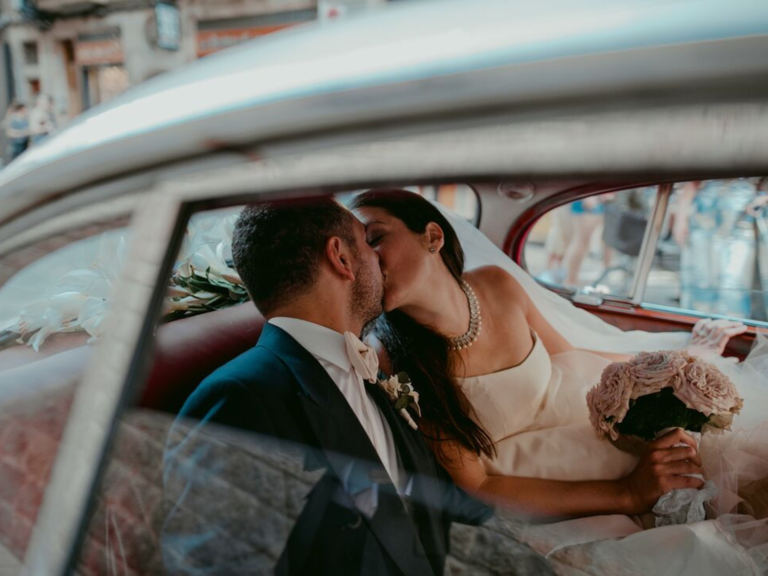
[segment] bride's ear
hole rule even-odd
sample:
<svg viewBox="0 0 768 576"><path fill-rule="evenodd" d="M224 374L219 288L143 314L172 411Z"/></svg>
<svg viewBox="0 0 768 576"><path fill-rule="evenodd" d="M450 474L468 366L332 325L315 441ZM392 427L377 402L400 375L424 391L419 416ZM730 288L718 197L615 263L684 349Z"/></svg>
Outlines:
<svg viewBox="0 0 768 576"><path fill-rule="evenodd" d="M442 228L437 223L431 222L427 224L425 232L428 250L433 253L438 253L444 244L444 234Z"/></svg>

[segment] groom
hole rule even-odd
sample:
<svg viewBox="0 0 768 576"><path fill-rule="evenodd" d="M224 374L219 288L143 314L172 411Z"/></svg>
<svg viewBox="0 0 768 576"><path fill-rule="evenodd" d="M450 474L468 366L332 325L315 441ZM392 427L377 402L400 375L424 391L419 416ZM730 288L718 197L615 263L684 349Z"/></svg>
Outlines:
<svg viewBox="0 0 768 576"><path fill-rule="evenodd" d="M305 461L326 471L310 493L274 569L279 574L384 574L442 575L448 546L448 531L452 521L479 525L493 512L458 489L435 460L419 432L410 428L375 381L378 363L374 351L358 340L364 325L382 313L383 280L376 253L366 244L364 226L338 202L327 198L306 203L266 204L245 207L235 227L232 248L234 263L254 303L267 320L257 345L208 376L185 404L180 416L201 421L187 437L166 450L166 488L174 475L183 476L181 493L164 526L165 559L173 558L174 574L193 564L204 574L247 573L252 569L247 558L229 555L226 563L219 564L195 548L219 534L237 532L233 526L205 526L202 535L186 539L174 522L174 513L183 507L185 497L205 475L184 472L178 454L202 426L220 424L301 445L314 454Z"/></svg>

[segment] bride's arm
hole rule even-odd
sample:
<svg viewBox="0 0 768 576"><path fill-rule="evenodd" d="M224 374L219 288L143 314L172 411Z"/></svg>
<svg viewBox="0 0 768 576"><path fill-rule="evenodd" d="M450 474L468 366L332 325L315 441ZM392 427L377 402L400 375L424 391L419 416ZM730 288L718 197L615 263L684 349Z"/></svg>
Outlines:
<svg viewBox="0 0 768 576"><path fill-rule="evenodd" d="M457 485L475 497L490 504L503 507L528 518L547 521L563 518L615 513L633 514L631 495L616 481L586 481L574 482L511 476L489 475L476 455L454 444L450 446L443 444L443 454L439 459Z"/></svg>
<svg viewBox="0 0 768 576"><path fill-rule="evenodd" d="M699 488L703 481L682 474L699 474L701 461L695 447L695 441L682 430L676 430L650 444L649 448L631 474L619 480L567 481L511 476L489 475L478 456L454 442L446 441L432 444L437 457L459 487L480 499L495 505L499 505L530 518L549 520L604 514L637 514L649 511L661 495L676 488ZM688 443L687 447L673 447L679 442Z"/></svg>

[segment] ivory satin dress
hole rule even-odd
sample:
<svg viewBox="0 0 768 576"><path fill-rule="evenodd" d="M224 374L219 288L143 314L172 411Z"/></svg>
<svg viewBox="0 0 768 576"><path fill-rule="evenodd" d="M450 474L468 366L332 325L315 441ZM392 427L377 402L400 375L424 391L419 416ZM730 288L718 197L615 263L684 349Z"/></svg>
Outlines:
<svg viewBox="0 0 768 576"><path fill-rule="evenodd" d="M739 499L737 486L750 479L768 476L768 441L760 448L757 435L729 432L721 436L705 435L701 447L705 470L723 488L710 513L719 518L686 525L643 529L640 519L619 514L588 517L552 523L527 526L519 536L558 565L571 566L583 573L644 574L761 574L768 556L768 527L765 521L746 514L735 514ZM483 460L489 474L565 480L609 480L621 478L633 470L637 463L637 457L618 450L609 442L598 437L589 421L586 399L587 391L599 381L602 370L611 361L592 353L576 350L550 356L541 339L532 333L534 344L525 359L516 366L489 374L457 379L473 408L475 420L485 428L496 444L497 457ZM764 415L759 417L759 438L768 439ZM737 455L731 466L723 455Z"/></svg>

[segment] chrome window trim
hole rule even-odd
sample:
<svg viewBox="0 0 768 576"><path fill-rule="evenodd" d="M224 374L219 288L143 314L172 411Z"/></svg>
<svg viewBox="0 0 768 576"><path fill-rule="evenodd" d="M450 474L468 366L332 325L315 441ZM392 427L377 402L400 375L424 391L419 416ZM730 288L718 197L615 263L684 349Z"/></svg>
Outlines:
<svg viewBox="0 0 768 576"><path fill-rule="evenodd" d="M650 272L667 210L672 189L672 183L659 185L651 216L645 232L637 265L633 284L629 297L635 306L640 305L645 292L648 276Z"/></svg>

